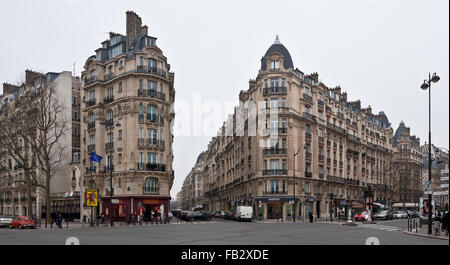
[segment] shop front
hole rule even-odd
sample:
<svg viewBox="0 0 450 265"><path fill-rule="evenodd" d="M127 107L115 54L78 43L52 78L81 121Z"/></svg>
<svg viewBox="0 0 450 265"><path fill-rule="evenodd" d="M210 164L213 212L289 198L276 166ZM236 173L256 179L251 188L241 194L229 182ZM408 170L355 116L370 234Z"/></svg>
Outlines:
<svg viewBox="0 0 450 265"><path fill-rule="evenodd" d="M161 198L163 197L155 198L147 198L134 198L133 211L134 214L139 215L143 217L143 221L148 222L152 221L163 220L164 214L167 216L169 209L170 198Z"/></svg>
<svg viewBox="0 0 450 265"><path fill-rule="evenodd" d="M131 215L130 213L131 205L130 200L131 202L131 198L127 197L129 198L113 198L114 221L123 221L130 220ZM102 198L102 213L105 217L106 219L110 220L111 208L110 198Z"/></svg>
<svg viewBox="0 0 450 265"><path fill-rule="evenodd" d="M255 211L260 219L282 219L282 220L286 219L288 214L291 214L292 209L290 205L295 199L292 197L256 197L254 207L255 207ZM300 200L296 196L295 201L297 202Z"/></svg>
<svg viewBox="0 0 450 265"><path fill-rule="evenodd" d="M309 213L313 213L313 207L315 199L313 198L306 198L304 204L304 218L309 218Z"/></svg>

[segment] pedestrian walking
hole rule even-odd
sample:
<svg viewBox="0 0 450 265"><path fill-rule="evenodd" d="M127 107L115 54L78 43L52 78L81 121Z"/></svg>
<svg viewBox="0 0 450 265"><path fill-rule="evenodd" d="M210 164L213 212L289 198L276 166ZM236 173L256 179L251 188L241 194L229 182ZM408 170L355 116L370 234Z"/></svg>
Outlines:
<svg viewBox="0 0 450 265"><path fill-rule="evenodd" d="M445 231L446 233L447 236L448 234L448 229L449 219L449 215L448 210L443 217L442 222L442 231Z"/></svg>
<svg viewBox="0 0 450 265"><path fill-rule="evenodd" d="M309 215L310 223L313 223L314 219L313 213L311 212L309 212Z"/></svg>

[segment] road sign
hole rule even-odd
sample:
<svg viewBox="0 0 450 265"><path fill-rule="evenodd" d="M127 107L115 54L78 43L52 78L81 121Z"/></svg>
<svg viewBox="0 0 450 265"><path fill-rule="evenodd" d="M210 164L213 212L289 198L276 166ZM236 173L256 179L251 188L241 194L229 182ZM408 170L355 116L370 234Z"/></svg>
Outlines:
<svg viewBox="0 0 450 265"><path fill-rule="evenodd" d="M441 177L441 181L449 181L449 177L448 176L446 177Z"/></svg>
<svg viewBox="0 0 450 265"><path fill-rule="evenodd" d="M449 188L449 184L441 184L440 187L443 188Z"/></svg>
<svg viewBox="0 0 450 265"><path fill-rule="evenodd" d="M288 204L294 204L294 201L292 200L288 202L290 203Z"/></svg>
<svg viewBox="0 0 450 265"><path fill-rule="evenodd" d="M115 204L119 204L119 199L112 199L112 203Z"/></svg>
<svg viewBox="0 0 450 265"><path fill-rule="evenodd" d="M86 194L86 203L88 207L94 207L98 206L98 190L96 189L87 189Z"/></svg>
<svg viewBox="0 0 450 265"><path fill-rule="evenodd" d="M448 174L449 173L449 169L443 169L442 171L441 169L441 174Z"/></svg>
<svg viewBox="0 0 450 265"><path fill-rule="evenodd" d="M449 192L447 191L441 191L437 192L433 192L433 195L440 196L444 195L448 195Z"/></svg>
<svg viewBox="0 0 450 265"><path fill-rule="evenodd" d="M424 194L428 195L434 193L431 191L425 191Z"/></svg>

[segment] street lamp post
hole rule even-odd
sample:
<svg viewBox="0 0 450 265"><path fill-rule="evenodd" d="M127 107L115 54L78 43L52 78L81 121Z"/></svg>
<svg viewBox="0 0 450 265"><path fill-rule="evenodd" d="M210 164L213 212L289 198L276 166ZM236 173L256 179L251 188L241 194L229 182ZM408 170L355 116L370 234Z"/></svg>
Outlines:
<svg viewBox="0 0 450 265"><path fill-rule="evenodd" d="M430 72L428 80L424 80L424 82L421 86L422 91L423 90L429 90L429 132L428 155L428 180L431 184L431 167L432 169L431 147L432 143L431 142L431 84L433 83L437 83L440 79L440 77L435 73L434 72L433 77ZM432 234L432 194L431 192L428 197L429 197L428 208L428 234Z"/></svg>
<svg viewBox="0 0 450 265"><path fill-rule="evenodd" d="M107 162L109 163L109 167L106 168L109 169L110 173L110 225L113 226L114 226L114 216L113 199L113 174L112 174L114 167L112 164L112 160ZM112 125L110 123L111 127L115 126L117 127L121 127L121 124L118 122ZM107 126L107 122L103 121L99 123L104 126Z"/></svg>
<svg viewBox="0 0 450 265"><path fill-rule="evenodd" d="M293 161L293 196L294 200L293 207L293 222L296 222L296 209L295 192L295 181L296 183L295 176L295 159L299 152L300 152L300 147L297 152L293 155L294 160Z"/></svg>

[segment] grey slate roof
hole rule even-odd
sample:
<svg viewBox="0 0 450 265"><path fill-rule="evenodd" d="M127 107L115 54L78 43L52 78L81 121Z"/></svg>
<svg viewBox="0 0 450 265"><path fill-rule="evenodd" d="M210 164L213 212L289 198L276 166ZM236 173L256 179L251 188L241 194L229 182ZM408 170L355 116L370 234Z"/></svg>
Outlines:
<svg viewBox="0 0 450 265"><path fill-rule="evenodd" d="M276 42L271 46L270 46L261 62L261 70L265 70L267 66L266 61L267 57L272 54L277 53L281 54L284 58L284 64L283 64L285 69L294 68L293 62L290 54L286 47L282 44L278 42Z"/></svg>

